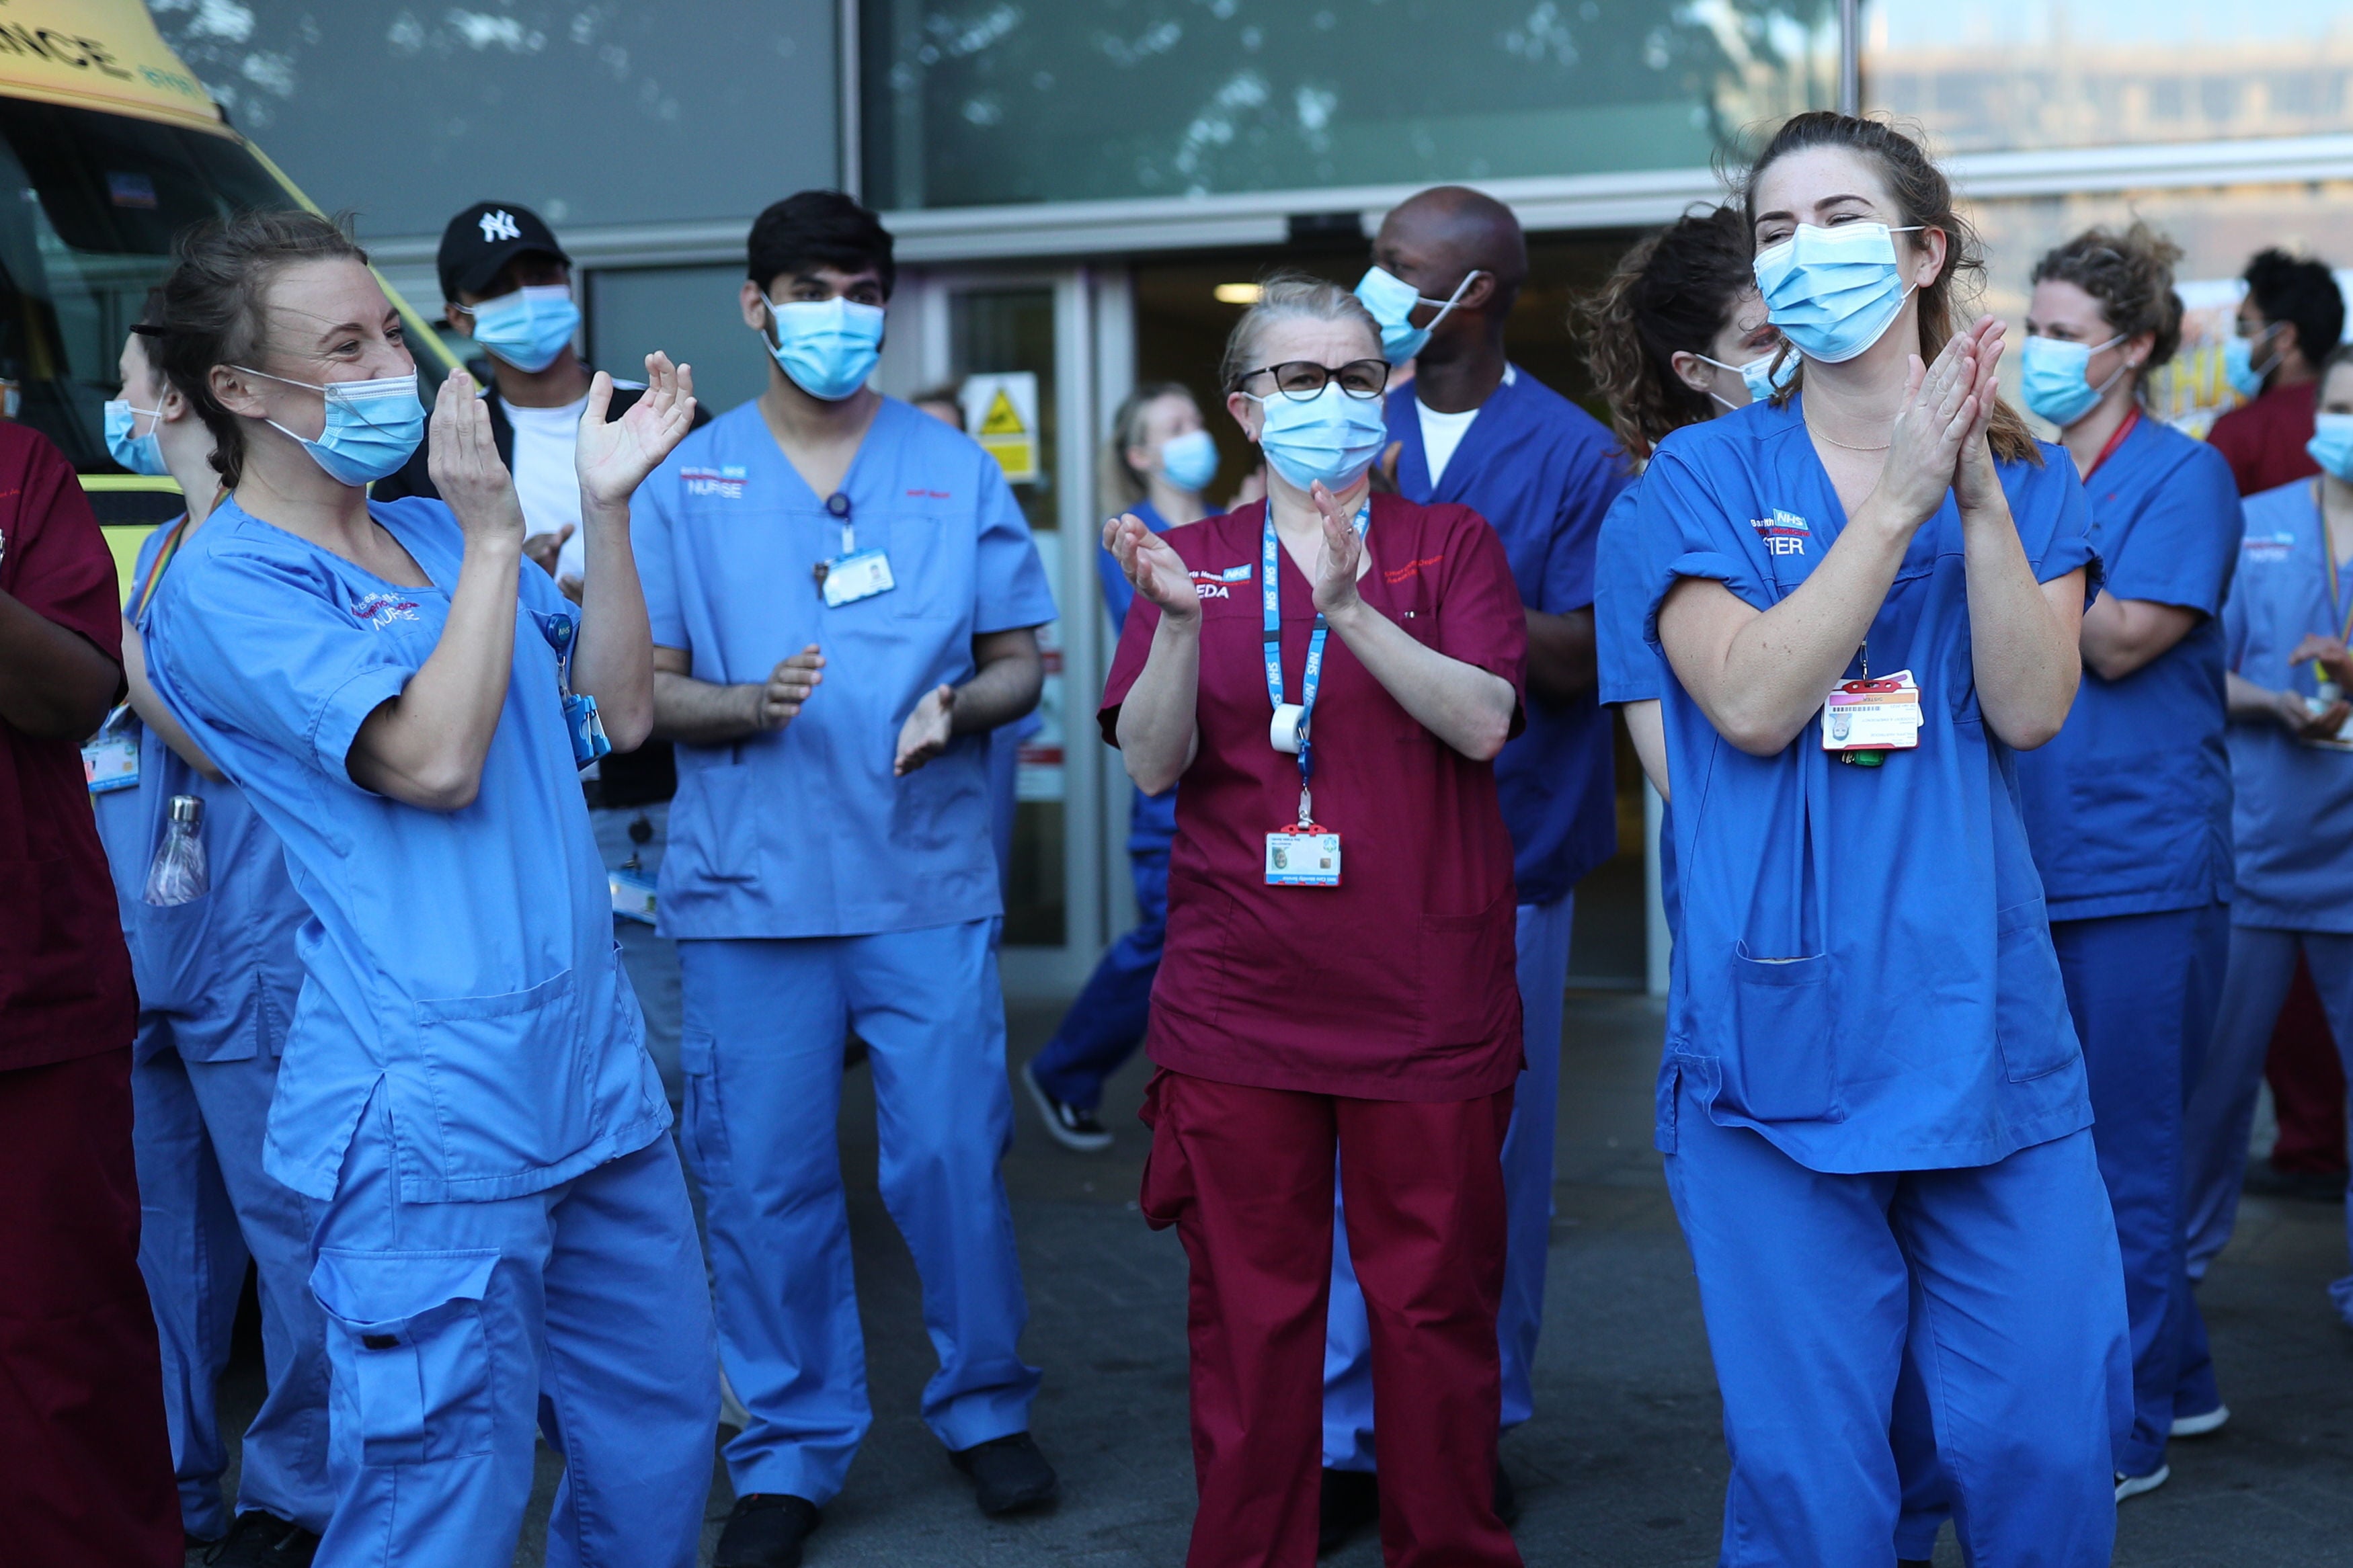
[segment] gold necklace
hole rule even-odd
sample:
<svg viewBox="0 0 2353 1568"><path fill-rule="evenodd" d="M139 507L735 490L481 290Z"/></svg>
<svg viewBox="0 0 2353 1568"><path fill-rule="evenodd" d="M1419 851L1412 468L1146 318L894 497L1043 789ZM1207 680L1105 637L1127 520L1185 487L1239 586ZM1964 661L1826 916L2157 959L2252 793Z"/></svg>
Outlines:
<svg viewBox="0 0 2353 1568"><path fill-rule="evenodd" d="M1807 420L1806 425L1810 434L1841 448L1862 452L1883 452L1890 449L1892 443L1883 443L1874 446L1862 446L1844 442L1831 437Z"/></svg>

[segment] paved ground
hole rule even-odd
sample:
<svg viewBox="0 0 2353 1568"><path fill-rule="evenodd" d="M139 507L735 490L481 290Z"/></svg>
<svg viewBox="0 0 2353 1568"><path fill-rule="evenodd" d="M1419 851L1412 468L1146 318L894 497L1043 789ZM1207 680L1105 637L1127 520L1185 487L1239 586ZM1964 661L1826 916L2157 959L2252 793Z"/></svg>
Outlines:
<svg viewBox="0 0 2353 1568"><path fill-rule="evenodd" d="M1089 1568L1181 1563L1193 1501L1187 1441L1182 1255L1172 1235L1149 1233L1132 1206L1145 1137L1132 1117L1144 1080L1139 1068L1116 1082L1108 1112L1119 1146L1096 1159L1069 1154L1045 1139L1023 1102L1017 1147L1007 1166L1033 1309L1027 1352L1047 1373L1034 1428L1062 1472L1066 1500L1050 1514L1013 1521L985 1521L914 1412L934 1361L920 1325L913 1268L873 1190L873 1110L860 1071L841 1123L878 1418L849 1485L809 1548L810 1566L1047 1563ZM1537 1372L1539 1415L1504 1447L1525 1507L1517 1535L1531 1565L1702 1568L1715 1560L1725 1462L1694 1285L1647 1136L1660 1024L1657 1005L1634 997L1584 995L1571 998L1546 1332ZM2123 1509L2118 1564L2283 1568L2353 1561L2353 1334L2335 1322L2323 1290L2346 1260L2337 1208L2251 1199L2236 1239L2204 1287L2203 1300L2234 1421L2216 1437L2175 1446L2173 1482ZM558 1467L543 1452L541 1488L517 1568L539 1568L546 1501ZM241 1363L227 1404L239 1424L259 1397L258 1369ZM1052 1017L1016 1016L1016 1057L1041 1042ZM1336 1568L1375 1568L1378 1547L1367 1539L1332 1560ZM706 1553L732 1500L715 1468ZM1937 1563L1962 1563L1948 1531Z"/></svg>

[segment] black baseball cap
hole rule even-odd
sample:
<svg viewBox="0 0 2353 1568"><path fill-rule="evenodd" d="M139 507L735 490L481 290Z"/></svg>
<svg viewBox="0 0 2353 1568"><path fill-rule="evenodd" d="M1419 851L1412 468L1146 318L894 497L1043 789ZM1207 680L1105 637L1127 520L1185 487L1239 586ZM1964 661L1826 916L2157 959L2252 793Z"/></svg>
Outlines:
<svg viewBox="0 0 2353 1568"><path fill-rule="evenodd" d="M541 218L528 208L514 203L481 202L470 205L453 217L444 232L436 259L444 299L455 302L461 291L480 294L513 256L525 253L546 254L570 266L571 259Z"/></svg>

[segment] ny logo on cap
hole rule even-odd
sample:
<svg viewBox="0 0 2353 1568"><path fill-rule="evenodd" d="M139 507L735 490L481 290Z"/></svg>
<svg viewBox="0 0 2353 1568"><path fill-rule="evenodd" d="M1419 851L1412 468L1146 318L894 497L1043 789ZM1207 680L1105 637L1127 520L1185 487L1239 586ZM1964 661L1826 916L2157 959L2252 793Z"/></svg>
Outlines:
<svg viewBox="0 0 2353 1568"><path fill-rule="evenodd" d="M478 222L485 244L503 239L517 239L521 238L519 226L511 214L502 209L484 214Z"/></svg>

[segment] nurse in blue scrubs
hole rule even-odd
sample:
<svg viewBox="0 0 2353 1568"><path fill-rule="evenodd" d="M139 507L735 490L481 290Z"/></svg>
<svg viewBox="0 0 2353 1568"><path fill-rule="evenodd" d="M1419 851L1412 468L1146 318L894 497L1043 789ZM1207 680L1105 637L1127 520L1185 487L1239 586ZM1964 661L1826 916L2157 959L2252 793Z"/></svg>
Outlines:
<svg viewBox="0 0 2353 1568"><path fill-rule="evenodd" d="M262 1166L311 1203L311 1290L326 1318L332 1513L315 1561L325 1568L394 1563L504 1567L513 1557L541 1436L565 1457L551 1527L551 1560L687 1568L695 1561L719 1403L708 1294L664 1096L611 935L609 896L576 775L600 742L634 746L651 725L652 653L628 531L630 491L690 426L687 374L652 355L647 393L620 422L605 421L610 379L596 377L576 449L590 567L582 606L522 562L523 517L470 377L454 373L435 404L431 466L443 500L369 503L364 486L406 461L424 432L414 365L398 318L353 242L313 214L257 211L214 222L185 237L162 294L162 365L215 437L214 464L230 490L171 564L147 613L145 662L162 703L277 835L310 916L297 940L305 973L270 1109Z"/></svg>
<svg viewBox="0 0 2353 1568"><path fill-rule="evenodd" d="M2198 1270L2230 1239L2267 1042L2300 952L2306 961L2342 1054L2353 1038L2353 657L2347 654L2348 628L2353 626L2353 348L2339 347L2324 362L2311 453L2323 473L2246 498L2237 573L2223 611L2236 871L2228 965L2217 1025L2189 1112L2192 1202L2190 1266ZM2337 1310L2353 1324L2353 1277L2330 1286Z"/></svg>
<svg viewBox="0 0 2353 1568"><path fill-rule="evenodd" d="M1165 942L1168 859L1176 831L1176 792L1149 796L1138 789L1133 795L1127 847L1139 920L1104 954L1046 1047L1024 1067L1022 1076L1050 1135L1065 1146L1086 1152L1108 1149L1113 1140L1097 1117L1105 1080L1140 1047L1148 1021L1150 996ZM1103 467L1100 493L1108 512L1134 514L1156 534L1208 515L1201 493L1216 475L1219 455L1191 392L1179 382L1139 385L1116 410ZM1097 567L1114 645L1135 592L1111 551L1098 547Z"/></svg>
<svg viewBox="0 0 2353 1568"><path fill-rule="evenodd" d="M140 1261L156 1319L164 1367L164 1404L186 1535L208 1542L234 1534L233 1552L314 1542L333 1507L327 1472L327 1363L322 1319L307 1288L309 1221L302 1197L262 1172L263 1132L302 973L294 937L308 911L293 889L276 835L164 708L145 675L142 637L159 581L210 513L218 492L212 434L154 363L158 339L134 331L121 352L122 397L107 406L109 452L132 472L176 479L189 502L185 515L152 531L139 552L123 620L130 714L118 713L104 742L135 746L136 783L92 794L141 1002L132 1079L133 1134L142 1205ZM268 1393L240 1442L237 1505L232 1518L219 1484L228 1461L215 1403L248 1260L256 1264ZM145 896L174 798L198 799L209 887L186 902L159 907Z"/></svg>
<svg viewBox="0 0 2353 1568"><path fill-rule="evenodd" d="M1699 1278L1732 1457L1723 1554L1727 1564L1884 1562L1904 1505L1892 1428L1906 1348L1920 1363L1936 1447L1964 1551L1978 1563L2105 1564L2115 1541L2110 1454L2128 1362L2118 1247L2091 1139L2088 1088L2015 792L2012 757L2055 736L2073 700L2091 552L2080 483L1995 395L2000 323L1956 329L1953 280L1978 263L1946 180L1914 142L1884 124L1820 111L1788 121L1761 156L1746 190L1757 281L1771 319L1804 359L1793 391L1665 437L1644 477L1637 520L1651 635L1672 666L1662 691L1683 898L1656 1136Z"/></svg>
<svg viewBox="0 0 2353 1568"><path fill-rule="evenodd" d="M2094 1136L2119 1234L2135 1360L2135 1420L2116 1455L2118 1500L2164 1483L2168 1436L2213 1430L2225 1420L2185 1265L2184 1113L2216 1015L2228 949L2232 862L2221 606L2239 550L2241 510L2230 467L2219 452L2143 413L2141 391L2148 371L2171 361L2182 313L2170 271L2179 249L2142 225L2119 234L2092 229L2048 253L2036 266L2021 355L2027 407L2062 429L2062 445L2087 489L2105 583L2082 621L2082 687L2060 736L2017 761L2022 805L2096 1114Z"/></svg>

